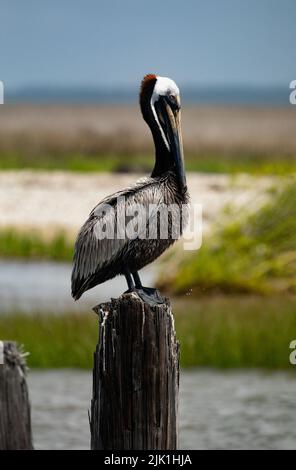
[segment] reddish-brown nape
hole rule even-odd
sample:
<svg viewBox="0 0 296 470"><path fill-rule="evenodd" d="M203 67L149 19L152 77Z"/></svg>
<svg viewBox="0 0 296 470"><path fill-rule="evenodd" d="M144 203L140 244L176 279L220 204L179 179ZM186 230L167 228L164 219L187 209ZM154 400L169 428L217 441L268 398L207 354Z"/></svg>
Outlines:
<svg viewBox="0 0 296 470"><path fill-rule="evenodd" d="M141 83L140 94L140 103L142 111L143 113L144 109L144 106L147 102L151 98L153 91L157 78L155 74L149 74L145 75Z"/></svg>

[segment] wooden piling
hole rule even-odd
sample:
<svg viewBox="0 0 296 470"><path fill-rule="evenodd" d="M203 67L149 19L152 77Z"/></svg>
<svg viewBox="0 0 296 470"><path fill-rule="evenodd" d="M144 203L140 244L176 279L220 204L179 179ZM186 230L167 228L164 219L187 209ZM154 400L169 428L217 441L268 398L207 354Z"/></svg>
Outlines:
<svg viewBox="0 0 296 470"><path fill-rule="evenodd" d="M94 309L99 316L99 341L94 354L93 385L93 395L91 405L91 449L110 450L163 450L176 449L178 444L178 403L179 381L179 344L176 338L173 316L169 302L152 308L142 301L134 294L126 294L117 299L112 299L110 303L101 304Z"/></svg>
<svg viewBox="0 0 296 470"><path fill-rule="evenodd" d="M30 408L26 378L26 365L23 352L19 350L14 342L4 342L0 341L0 450L18 450L33 449L30 413Z"/></svg>

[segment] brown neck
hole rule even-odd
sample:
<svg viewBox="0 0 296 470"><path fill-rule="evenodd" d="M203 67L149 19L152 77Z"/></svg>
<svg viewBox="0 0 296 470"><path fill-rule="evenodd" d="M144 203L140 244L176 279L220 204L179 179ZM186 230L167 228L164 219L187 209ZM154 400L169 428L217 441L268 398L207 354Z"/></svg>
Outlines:
<svg viewBox="0 0 296 470"><path fill-rule="evenodd" d="M147 75L144 79L142 83L141 91L140 96L140 105L143 117L150 129L153 137L155 148L155 163L154 168L151 175L152 177L159 176L171 169L172 169L173 165L170 152L167 147L164 141L158 124L155 119L151 106L151 99L153 92L154 87L157 79L155 75Z"/></svg>

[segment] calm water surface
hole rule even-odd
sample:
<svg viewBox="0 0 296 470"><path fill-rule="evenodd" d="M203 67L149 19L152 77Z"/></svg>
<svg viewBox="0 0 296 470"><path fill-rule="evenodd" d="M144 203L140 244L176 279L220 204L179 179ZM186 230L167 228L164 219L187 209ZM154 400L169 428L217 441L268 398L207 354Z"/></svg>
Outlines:
<svg viewBox="0 0 296 470"><path fill-rule="evenodd" d="M193 369L181 372L180 409L180 448L185 449L296 449L296 377L287 373L278 372L266 373L258 371L222 371ZM89 449L88 411L91 394L91 372L72 370L29 371L29 379L35 447L39 449Z"/></svg>
<svg viewBox="0 0 296 470"><path fill-rule="evenodd" d="M10 312L14 313L18 310L25 312L55 312L89 310L96 305L112 297L116 298L125 291L128 290L124 276L119 276L114 279L94 288L86 293L76 302L72 299L70 289L71 271L72 267L70 263L42 262L25 262L0 260L0 299L1 305L0 314ZM152 286L155 278L155 269L152 265L141 271L141 278L144 285Z"/></svg>

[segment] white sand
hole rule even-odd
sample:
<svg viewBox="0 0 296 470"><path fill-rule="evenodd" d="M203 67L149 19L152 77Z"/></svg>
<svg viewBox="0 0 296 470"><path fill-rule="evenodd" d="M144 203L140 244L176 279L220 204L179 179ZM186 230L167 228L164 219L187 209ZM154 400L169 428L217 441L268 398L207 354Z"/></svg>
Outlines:
<svg viewBox="0 0 296 470"><path fill-rule="evenodd" d="M22 229L38 229L51 234L56 230L61 228L69 232L76 232L85 220L91 210L103 197L127 186L141 176L132 174L82 174L63 172L25 171L6 171L0 173L0 227L10 226ZM222 211L225 206L230 204L239 210L243 207L255 210L265 201L268 194L267 190L274 182L274 178L268 177L254 177L243 175L235 177L226 175L213 175L190 173L187 178L192 202L203 204L203 223L204 231L210 230L214 223L223 219Z"/></svg>

